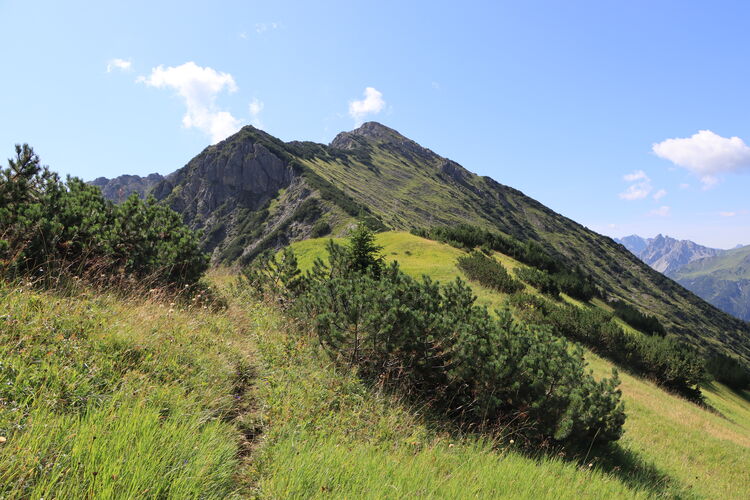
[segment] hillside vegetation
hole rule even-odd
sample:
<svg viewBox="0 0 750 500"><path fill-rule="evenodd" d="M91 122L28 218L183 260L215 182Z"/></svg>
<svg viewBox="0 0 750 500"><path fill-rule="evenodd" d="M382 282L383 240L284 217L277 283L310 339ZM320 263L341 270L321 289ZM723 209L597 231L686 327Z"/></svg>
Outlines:
<svg viewBox="0 0 750 500"><path fill-rule="evenodd" d="M461 496L468 486L478 497L507 493L529 498L560 496L569 498L612 496L646 497L650 487L628 482L617 475L545 455L533 459L515 451L509 441L498 443L441 431L405 402L371 391L351 373L341 371L303 335L290 328L274 308L237 295L227 311L172 307L162 300L86 294L71 296L3 286L0 290L3 319L2 402L0 416L0 489L3 498L225 498L251 496L274 498L294 496L351 497Z"/></svg>
<svg viewBox="0 0 750 500"><path fill-rule="evenodd" d="M722 414L708 411L623 372L620 376L627 416L624 434L613 451L594 451L577 459L559 453L521 449L501 433L490 439L453 429L401 398L374 390L351 371L339 368L311 337L280 314L277 306L260 302L233 288L227 295L228 310L172 305L168 296L136 297L86 291L44 292L25 287L0 286L3 390L0 412L0 476L6 498L93 496L170 498L285 497L421 497L620 498L680 497L741 498L750 487L746 472L750 462L750 393L733 393L719 383L703 388L708 402ZM417 275L432 267L449 278L461 275L454 262L461 250L404 233L384 233L377 237L389 259L402 259L402 269ZM300 243L300 262L313 258L312 246L325 250L322 240ZM611 364L590 354L586 355L598 377L610 373ZM485 304L503 303L503 296L475 287ZM211 277L223 289L235 281L230 275Z"/></svg>
<svg viewBox="0 0 750 500"><path fill-rule="evenodd" d="M590 269L528 235L523 238L454 225L446 244L403 232L371 233L387 225L383 215L300 161L293 163L268 136L252 153L286 199L255 197L266 216L241 223L258 232L237 256L253 262L241 275L215 272L205 280L207 259L198 247L199 235L182 225L176 212L155 200L133 196L119 206L106 201L97 190L73 178L63 182L41 165L29 147L19 147L0 179L0 497L9 498L465 497L618 498L676 497L741 498L748 490L750 396L734 372L708 382L698 348L676 329L659 314L646 314L617 294ZM357 134L340 136L331 151L303 143L284 145L309 163L325 153L333 163L350 160L379 169ZM263 252L289 241L291 231L300 237L343 230L355 216L362 221L342 245L325 238L303 241L277 254ZM184 183L166 197L178 207L213 186L210 181L196 191ZM433 160L433 153L398 138L398 152ZM393 130L370 126L367 139L392 146ZM455 181L461 170L450 164L444 172ZM221 146L210 150L216 162L224 161ZM663 391L663 386L691 397L690 401ZM742 359L736 359L737 374L745 374ZM478 235L483 243L477 247L466 239ZM722 352L733 346L714 338ZM734 381L735 393L718 381ZM195 214L212 214L197 204Z"/></svg>
<svg viewBox="0 0 750 500"><path fill-rule="evenodd" d="M750 245L740 248L729 250L715 257L708 257L696 260L678 270L669 276L677 281L718 308L746 321L750 321Z"/></svg>
<svg viewBox="0 0 750 500"><path fill-rule="evenodd" d="M726 315L645 264L620 245L555 212L517 190L471 172L381 124L370 122L351 132L341 133L328 145L305 142L285 142L250 126L221 142L207 148L184 166L153 187L151 193L178 212L193 229L203 229L203 243L210 252L214 263L246 264L268 249L280 249L289 243L323 235L342 236L355 220L364 219L371 228L401 230L470 224L516 238L525 244L534 243L572 268L578 267L607 295L630 303L643 314L655 317L669 332L703 349L739 357L750 364L750 325Z"/></svg>
<svg viewBox="0 0 750 500"><path fill-rule="evenodd" d="M626 372L620 374L622 391L627 415L624 434L620 441L621 450L620 460L634 460L642 464L650 464L651 472L672 478L700 496L730 498L741 498L750 486L744 471L750 463L750 391L734 392L715 382L705 384L702 388L706 402L718 412L696 405L665 392L652 382L631 375ZM464 253L453 247L406 233L382 233L377 236L377 243L383 246L383 253L387 260L398 260L402 269L416 277L427 272L446 281L464 275L454 263ZM297 242L293 247L303 268L308 268L316 257L324 255L325 239ZM500 307L508 297L474 284L478 301L491 307ZM587 357L596 374L601 376L609 373L613 364L590 352ZM524 265L498 253L497 258L512 270ZM706 478L719 477L725 478L715 482Z"/></svg>

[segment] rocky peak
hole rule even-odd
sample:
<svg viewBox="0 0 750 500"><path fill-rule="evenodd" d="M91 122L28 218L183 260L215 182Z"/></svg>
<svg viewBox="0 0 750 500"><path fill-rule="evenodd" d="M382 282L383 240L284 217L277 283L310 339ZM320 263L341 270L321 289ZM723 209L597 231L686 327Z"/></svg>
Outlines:
<svg viewBox="0 0 750 500"><path fill-rule="evenodd" d="M378 122L371 121L363 124L356 129L350 132L351 133L370 139L391 141L396 140L409 140L397 131Z"/></svg>
<svg viewBox="0 0 750 500"><path fill-rule="evenodd" d="M359 127L351 131L339 133L330 144L331 147L342 149L351 149L362 142L373 143L398 143L413 142L395 130L376 122L366 122Z"/></svg>
<svg viewBox="0 0 750 500"><path fill-rule="evenodd" d="M721 254L722 250L705 247L689 240L679 240L663 234L659 234L653 238L644 239L636 235L629 236L617 241L621 243L639 258L656 270L670 276L682 267L695 260Z"/></svg>
<svg viewBox="0 0 750 500"><path fill-rule="evenodd" d="M111 179L104 177L97 178L89 183L100 188L104 197L114 202L119 203L127 199L132 193L136 193L142 198L149 194L154 187L165 178L157 173L152 173L145 177L134 175L122 175Z"/></svg>
<svg viewBox="0 0 750 500"><path fill-rule="evenodd" d="M408 159L418 158L425 161L436 162L444 159L428 149L421 146L416 142L404 136L395 130L377 122L366 122L356 129L348 132L339 133L330 144L330 147L345 150L369 149L376 145L403 156Z"/></svg>

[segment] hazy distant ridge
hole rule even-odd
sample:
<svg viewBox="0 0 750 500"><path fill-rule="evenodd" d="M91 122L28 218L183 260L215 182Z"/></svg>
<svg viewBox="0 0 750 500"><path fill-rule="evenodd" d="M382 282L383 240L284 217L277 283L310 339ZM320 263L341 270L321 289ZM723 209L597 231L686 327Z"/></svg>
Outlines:
<svg viewBox="0 0 750 500"><path fill-rule="evenodd" d="M710 257L722 254L724 250L706 247L689 240L680 240L659 234L653 238L645 238L635 235L627 236L621 239L614 239L619 243L623 244L628 250L656 270L669 276L687 264L701 258Z"/></svg>

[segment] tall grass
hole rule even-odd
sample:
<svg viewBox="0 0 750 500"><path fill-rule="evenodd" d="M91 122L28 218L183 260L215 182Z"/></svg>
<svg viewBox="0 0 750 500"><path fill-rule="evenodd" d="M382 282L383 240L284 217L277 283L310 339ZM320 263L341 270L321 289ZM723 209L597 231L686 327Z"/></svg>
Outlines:
<svg viewBox="0 0 750 500"><path fill-rule="evenodd" d="M619 454L608 464L594 451L584 460L522 450L501 434L486 438L454 432L407 402L364 385L353 372L337 369L309 337L292 326L273 308L232 293L226 311L180 304L158 291L144 297L94 291L42 292L32 287L0 285L0 435L6 439L0 446L0 498L227 498L253 496L264 498L467 498L627 498L672 497L742 498L749 489L747 470L750 459L750 396L717 385L706 390L708 401L724 415L708 412L625 373L622 386L629 416ZM592 368L605 375L612 365L592 355ZM421 259L418 263L428 268L432 261ZM409 247L415 258L422 249ZM227 275L213 281L229 282Z"/></svg>
<svg viewBox="0 0 750 500"><path fill-rule="evenodd" d="M249 351L241 324L225 313L216 313L202 307L180 308L173 303L103 294L81 294L69 296L0 284L0 437L0 498L225 498L238 493L243 485L238 479L238 469L245 461L242 453L246 429L253 425L247 415Z"/></svg>

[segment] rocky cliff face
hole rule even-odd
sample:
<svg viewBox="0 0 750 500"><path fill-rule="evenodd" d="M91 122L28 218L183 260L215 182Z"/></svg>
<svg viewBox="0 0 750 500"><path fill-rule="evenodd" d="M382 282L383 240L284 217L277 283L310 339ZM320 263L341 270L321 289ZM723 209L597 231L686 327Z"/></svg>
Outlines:
<svg viewBox="0 0 750 500"><path fill-rule="evenodd" d="M127 199L131 194L136 193L143 199L150 192L153 187L165 178L156 172L144 177L136 175L122 175L112 179L100 177L89 183L100 188L104 197L116 203L120 203Z"/></svg>
<svg viewBox="0 0 750 500"><path fill-rule="evenodd" d="M223 144L218 147L208 149L195 158L183 168L172 174L155 187L154 194L158 199L168 198L174 209L186 215L190 220L200 223L212 217L229 203L232 208L240 207L254 211L275 196L278 191L289 186L294 175L291 167L262 144L247 141Z"/></svg>
<svg viewBox="0 0 750 500"><path fill-rule="evenodd" d="M182 168L167 177L153 188L153 194L183 215L190 227L203 230L205 243L215 262L246 261L261 251L282 246L291 241L309 236L314 225L330 207L324 207L314 189L310 188L299 170L295 168L284 143L249 125L230 138L207 148Z"/></svg>

